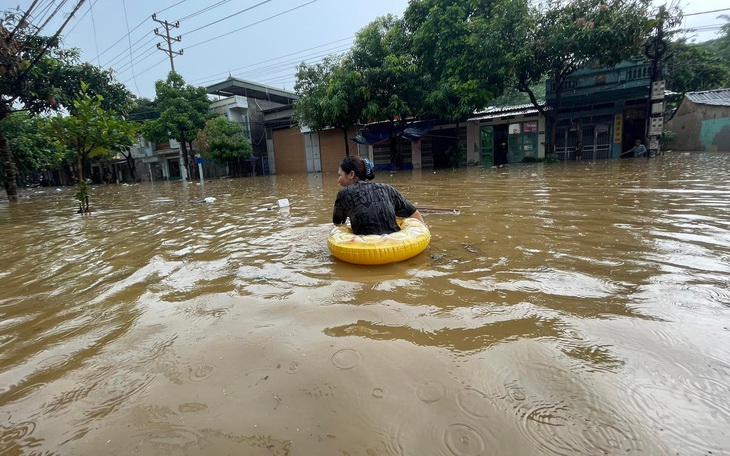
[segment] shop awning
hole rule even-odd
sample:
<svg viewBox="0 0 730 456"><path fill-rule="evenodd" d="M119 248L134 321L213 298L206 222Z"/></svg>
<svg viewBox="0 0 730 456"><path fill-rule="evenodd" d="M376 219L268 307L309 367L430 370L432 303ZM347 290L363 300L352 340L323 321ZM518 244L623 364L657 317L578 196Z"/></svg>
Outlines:
<svg viewBox="0 0 730 456"><path fill-rule="evenodd" d="M379 125L368 128L359 135L351 138L355 142L366 145L375 145L387 141L390 137L390 127L385 125ZM396 128L395 134L407 140L412 141L420 139L427 135L434 127L433 122L417 122L404 127L400 127Z"/></svg>

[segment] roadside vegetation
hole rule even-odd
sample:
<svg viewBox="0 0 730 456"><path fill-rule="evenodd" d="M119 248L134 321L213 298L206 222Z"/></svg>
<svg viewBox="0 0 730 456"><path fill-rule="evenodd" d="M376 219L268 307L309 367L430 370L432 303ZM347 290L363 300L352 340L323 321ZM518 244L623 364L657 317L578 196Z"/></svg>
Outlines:
<svg viewBox="0 0 730 456"><path fill-rule="evenodd" d="M561 82L585 65L609 66L630 58L649 59L647 49L661 40L661 62L667 72L668 89L678 93L730 87L730 16L720 16L726 23L717 39L701 43L689 42L678 29L683 13L676 7L655 7L647 0L546 0L539 7L527 0L412 0L401 18L389 15L376 20L358 32L351 50L315 63L302 63L297 69L295 121L314 130L340 128L346 148L349 129L361 123L378 122L390 128L391 164L401 165L400 132L414 120L444 119L458 125L475 111L491 106L531 103L552 122L551 111L543 108L547 80L556 85L556 102L559 107ZM137 98L107 70L79 60L79 51L60 47L63 27L47 37L29 25L23 11L7 10L0 15L0 164L3 184L9 201L17 201L19 188L40 172L60 168L79 188L81 211L88 211L88 179L91 165L117 156L128 160L132 174L135 166L128 149L141 135L156 143L176 139L181 145L186 166L192 164L191 141L199 140L204 156L222 163L251 156L250 140L238 138L241 129L211 115L205 88L186 84L182 76L171 71L166 80L157 81L155 100ZM458 141L453 153L456 163L465 146Z"/></svg>

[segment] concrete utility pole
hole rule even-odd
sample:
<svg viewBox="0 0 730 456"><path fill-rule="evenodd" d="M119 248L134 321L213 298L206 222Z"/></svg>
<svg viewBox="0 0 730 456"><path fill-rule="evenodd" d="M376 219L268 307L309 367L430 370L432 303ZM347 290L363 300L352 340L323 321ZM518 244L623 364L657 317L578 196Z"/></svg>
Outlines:
<svg viewBox="0 0 730 456"><path fill-rule="evenodd" d="M659 139L663 130L664 102L665 81L663 78L663 71L662 58L667 49L667 45L663 37L663 32L664 22L666 18L666 11L665 6L661 6L659 10L656 35L653 42L648 43L646 49L646 56L652 60L650 93L648 102L647 123L647 131L649 138L649 143L647 146L648 157L652 157L660 153L659 146Z"/></svg>
<svg viewBox="0 0 730 456"><path fill-rule="evenodd" d="M167 42L167 49L164 49L160 43L157 44L157 48L168 54L170 60L171 70L175 72L174 61L174 56L178 55L182 55L184 50L176 51L172 51L172 42L181 42L181 36L173 37L170 36L170 28L179 28L179 20L173 24L166 21L157 20L156 14L152 14L152 19L165 27L165 34L160 33L159 28L154 30L155 35L162 37Z"/></svg>
<svg viewBox="0 0 730 456"><path fill-rule="evenodd" d="M157 48L168 54L170 60L171 70L175 72L174 61L174 56L183 54L183 48L179 51L172 51L172 42L181 42L181 36L173 37L170 36L170 28L179 28L179 21L172 23L165 21L158 20L155 13L151 18L165 27L165 34L160 33L159 28L154 30L155 35L162 37L167 42L167 49L164 49L160 43L157 43ZM183 153L182 143L180 143L179 150L179 155L180 173L184 188L186 188L188 176L186 158ZM180 141L184 141L183 137Z"/></svg>

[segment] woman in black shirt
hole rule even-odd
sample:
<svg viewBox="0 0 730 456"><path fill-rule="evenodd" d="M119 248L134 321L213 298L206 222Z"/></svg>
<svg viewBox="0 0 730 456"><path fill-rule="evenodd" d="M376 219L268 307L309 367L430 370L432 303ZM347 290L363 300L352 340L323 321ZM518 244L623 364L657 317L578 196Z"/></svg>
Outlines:
<svg viewBox="0 0 730 456"><path fill-rule="evenodd" d="M338 182L343 188L338 192L333 211L333 223L337 225L344 224L349 216L352 230L355 235L384 234L395 232L401 230L396 222L396 217L412 217L426 224L417 208L404 197L394 188L388 184L368 182L374 179L373 166L369 160L354 156L348 156L342 161L338 170Z"/></svg>

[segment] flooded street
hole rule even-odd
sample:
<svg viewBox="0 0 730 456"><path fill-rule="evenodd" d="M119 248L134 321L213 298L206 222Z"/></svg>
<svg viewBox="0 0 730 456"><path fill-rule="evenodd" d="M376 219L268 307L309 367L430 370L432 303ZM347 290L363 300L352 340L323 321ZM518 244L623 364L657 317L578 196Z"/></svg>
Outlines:
<svg viewBox="0 0 730 456"><path fill-rule="evenodd" d="M425 252L405 262L383 266L355 266L333 259L326 247L337 184L337 173L218 180L184 189L181 182L97 187L91 191L91 216L76 215L73 188L32 190L17 204L0 203L2 254L0 298L0 454L5 455L522 455L730 455L730 153L672 153L652 159L514 165L499 169L428 170L377 174L376 181L391 183L423 211L433 237ZM289 198L290 211L278 209L279 198Z"/></svg>

